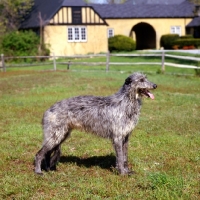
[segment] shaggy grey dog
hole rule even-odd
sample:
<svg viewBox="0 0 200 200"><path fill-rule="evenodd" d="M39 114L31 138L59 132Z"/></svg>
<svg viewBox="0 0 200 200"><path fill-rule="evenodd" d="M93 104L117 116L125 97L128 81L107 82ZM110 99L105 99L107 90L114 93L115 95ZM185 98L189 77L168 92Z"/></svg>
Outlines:
<svg viewBox="0 0 200 200"><path fill-rule="evenodd" d="M86 132L90 132L101 137L108 138L112 141L116 154L116 167L119 173L123 175L132 173L131 172L128 167L128 138L138 122L141 105L141 100L143 96L154 99L153 94L148 90L155 89L157 85L147 80L146 75L139 73L134 73L128 77L123 85L118 92L110 96L105 97L91 96L79 96L63 100L56 103L45 112L42 120L44 136L43 145L36 155L35 160L35 173L42 174L41 167L42 161L44 161L47 172L51 167L55 166L59 159L61 152L60 148L63 141L70 136L70 132L74 129L82 130Z"/></svg>

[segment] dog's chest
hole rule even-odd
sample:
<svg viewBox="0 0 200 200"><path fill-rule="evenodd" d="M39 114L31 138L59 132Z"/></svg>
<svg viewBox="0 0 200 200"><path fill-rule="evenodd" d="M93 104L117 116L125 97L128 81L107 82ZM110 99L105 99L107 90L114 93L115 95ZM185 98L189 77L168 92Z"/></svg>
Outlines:
<svg viewBox="0 0 200 200"><path fill-rule="evenodd" d="M134 114L129 117L127 117L126 122L126 127L124 127L124 132L127 132L124 134L128 133L132 132L132 131L135 127L137 124L139 120L140 111L138 110L139 111L135 111Z"/></svg>
<svg viewBox="0 0 200 200"><path fill-rule="evenodd" d="M132 106L126 106L128 107L124 108L124 112L121 112L116 119L114 126L114 131L113 131L116 137L120 137L118 138L124 137L132 132L135 127L137 124L139 119L140 111L140 104L139 104Z"/></svg>

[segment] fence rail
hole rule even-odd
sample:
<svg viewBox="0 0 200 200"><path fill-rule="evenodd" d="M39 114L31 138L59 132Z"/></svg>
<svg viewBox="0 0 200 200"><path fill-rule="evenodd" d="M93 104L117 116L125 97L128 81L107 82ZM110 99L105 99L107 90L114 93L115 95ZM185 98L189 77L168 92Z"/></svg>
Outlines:
<svg viewBox="0 0 200 200"><path fill-rule="evenodd" d="M0 67L1 71L6 72L7 67L8 68L17 67L26 67L42 65L51 65L53 66L53 70L57 71L57 65L66 65L68 70L70 69L72 65L78 65L97 66L105 66L106 73L107 72L108 72L111 65L121 65L125 66L142 65L157 65L161 66L161 71L165 72L165 66L168 66L178 68L199 69L200 69L200 67L199 66L189 65L179 64L167 62L165 62L165 58L171 58L188 60L200 62L200 58L196 57L188 56L180 56L167 54L164 50L162 52L151 54L152 53L124 54L113 54L108 52L107 54L92 54L86 55L64 56L58 56L53 54L52 56L20 56L12 57L4 56L2 53L1 56ZM161 58L161 62L111 62L110 59L112 57L159 57ZM39 62L24 64L10 64L6 61L8 61L12 59L48 59L48 62ZM95 58L93 57L102 57L106 58L106 62L73 62L73 61L69 59L72 59ZM57 60L59 59L68 59L68 61L67 62L59 61Z"/></svg>

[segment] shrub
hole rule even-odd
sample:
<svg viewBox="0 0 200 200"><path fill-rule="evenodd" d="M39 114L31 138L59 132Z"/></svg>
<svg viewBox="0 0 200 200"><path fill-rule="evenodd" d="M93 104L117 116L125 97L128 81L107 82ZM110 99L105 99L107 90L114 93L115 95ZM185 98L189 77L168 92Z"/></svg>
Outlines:
<svg viewBox="0 0 200 200"><path fill-rule="evenodd" d="M163 35L161 38L160 43L161 47L164 47L164 49L172 49L173 44L174 46L173 42L178 39L179 39L179 35L177 34L165 34L167 35Z"/></svg>
<svg viewBox="0 0 200 200"><path fill-rule="evenodd" d="M178 39L174 41L173 40L173 45L178 45L180 49L194 49L196 46L196 48L200 47L200 39L190 38L188 39Z"/></svg>
<svg viewBox="0 0 200 200"><path fill-rule="evenodd" d="M122 35L115 35L115 36L108 39L109 51L131 51L136 49L136 43L132 38Z"/></svg>
<svg viewBox="0 0 200 200"><path fill-rule="evenodd" d="M189 35L180 36L180 39L189 39L193 38L193 35L187 34Z"/></svg>
<svg viewBox="0 0 200 200"><path fill-rule="evenodd" d="M42 45L40 49L40 40L38 36L32 31L17 31L6 34L3 38L2 43L2 47L3 53L7 56L30 56L45 55L49 55L50 51L47 49L46 45Z"/></svg>

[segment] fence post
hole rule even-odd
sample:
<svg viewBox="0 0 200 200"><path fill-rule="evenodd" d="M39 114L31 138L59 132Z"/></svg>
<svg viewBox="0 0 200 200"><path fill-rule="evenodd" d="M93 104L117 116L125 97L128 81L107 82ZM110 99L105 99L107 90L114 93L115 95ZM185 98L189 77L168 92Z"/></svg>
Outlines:
<svg viewBox="0 0 200 200"><path fill-rule="evenodd" d="M70 69L70 65L71 61L68 61L67 68L68 71Z"/></svg>
<svg viewBox="0 0 200 200"><path fill-rule="evenodd" d="M106 55L106 72L110 71L109 70L109 66L110 58L110 52L108 51Z"/></svg>
<svg viewBox="0 0 200 200"><path fill-rule="evenodd" d="M162 54L162 69L161 70L163 74L165 71L165 51L163 49Z"/></svg>
<svg viewBox="0 0 200 200"><path fill-rule="evenodd" d="M54 67L54 71L56 71L56 62L55 53L53 53L53 61Z"/></svg>
<svg viewBox="0 0 200 200"><path fill-rule="evenodd" d="M5 72L6 72L6 68L4 60L4 54L1 54L1 62L2 66L0 67L2 67L2 71Z"/></svg>

